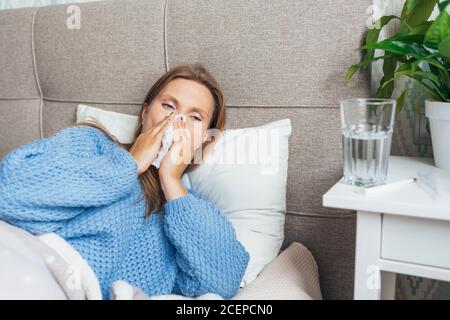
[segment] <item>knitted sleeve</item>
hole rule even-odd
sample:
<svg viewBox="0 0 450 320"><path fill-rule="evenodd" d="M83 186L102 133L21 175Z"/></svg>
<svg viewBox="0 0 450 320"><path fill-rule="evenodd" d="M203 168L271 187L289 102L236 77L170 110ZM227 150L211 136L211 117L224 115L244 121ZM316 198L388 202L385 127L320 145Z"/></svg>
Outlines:
<svg viewBox="0 0 450 320"><path fill-rule="evenodd" d="M249 260L249 255L242 245L236 238L232 224L219 210L214 204L189 192L187 195L169 201L164 205L165 213L165 231L169 240L175 248L176 261L179 268L173 292L187 296L196 296L210 292L218 294L227 300L236 294L245 271Z"/></svg>
<svg viewBox="0 0 450 320"><path fill-rule="evenodd" d="M74 126L62 130L49 138L36 140L23 145L6 155L0 165L0 219L25 221L30 220L48 223L54 220L68 219L81 212L81 208L100 206L112 203L132 191L132 187L138 178L137 171L137 163L131 155L100 130L89 126ZM23 210L27 208L34 210Z"/></svg>

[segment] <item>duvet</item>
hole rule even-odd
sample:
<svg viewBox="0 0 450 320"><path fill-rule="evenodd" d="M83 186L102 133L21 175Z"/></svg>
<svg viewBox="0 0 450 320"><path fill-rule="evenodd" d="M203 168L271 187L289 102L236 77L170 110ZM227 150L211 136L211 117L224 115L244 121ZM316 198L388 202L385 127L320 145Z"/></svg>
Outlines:
<svg viewBox="0 0 450 320"><path fill-rule="evenodd" d="M55 249L40 238L0 220L0 299L85 300L102 299L96 280L86 275L83 265L74 262L73 257L60 255ZM285 299L307 300L316 299L322 299L319 283L318 267L311 253L300 243L294 242L266 267L255 280L245 287L240 289L232 300ZM216 294L208 293L194 298L177 295L148 296L140 289L124 281L119 280L113 283L109 298L113 300L220 300L224 298Z"/></svg>

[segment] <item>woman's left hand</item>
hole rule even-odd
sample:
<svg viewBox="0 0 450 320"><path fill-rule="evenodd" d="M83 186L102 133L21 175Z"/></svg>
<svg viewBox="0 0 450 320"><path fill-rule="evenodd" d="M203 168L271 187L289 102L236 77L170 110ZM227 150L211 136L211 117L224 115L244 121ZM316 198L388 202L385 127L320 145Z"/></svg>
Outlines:
<svg viewBox="0 0 450 320"><path fill-rule="evenodd" d="M163 190L167 200L176 198L187 193L181 183L181 177L187 167L191 162L194 155L194 144L189 131L186 126L186 121L180 120L175 122L173 126L174 130L174 141L166 154L161 161L160 166L158 171Z"/></svg>

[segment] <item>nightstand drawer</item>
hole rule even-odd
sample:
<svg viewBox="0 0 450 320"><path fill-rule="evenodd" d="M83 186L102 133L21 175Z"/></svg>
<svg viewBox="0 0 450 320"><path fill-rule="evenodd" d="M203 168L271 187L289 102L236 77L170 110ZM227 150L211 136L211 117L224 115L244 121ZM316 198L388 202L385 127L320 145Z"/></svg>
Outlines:
<svg viewBox="0 0 450 320"><path fill-rule="evenodd" d="M428 219L406 217L384 214L382 222L381 253L381 258L395 260L405 262L445 268L450 268L450 222Z"/></svg>

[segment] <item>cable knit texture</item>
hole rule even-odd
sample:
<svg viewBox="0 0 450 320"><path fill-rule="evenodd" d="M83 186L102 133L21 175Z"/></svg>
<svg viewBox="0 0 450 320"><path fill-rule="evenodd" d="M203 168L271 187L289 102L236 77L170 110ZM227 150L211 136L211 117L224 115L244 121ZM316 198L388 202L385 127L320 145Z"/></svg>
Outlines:
<svg viewBox="0 0 450 320"><path fill-rule="evenodd" d="M164 205L164 212L144 218L145 204L143 199L142 188L137 175L137 164L130 153L116 144L100 130L87 126L74 126L62 130L49 138L36 140L23 145L6 155L0 165L0 219L37 235L48 232L55 232L71 244L88 262L98 277L104 299L108 298L113 280L124 280L143 289L147 295L177 294L196 296L209 292L216 293L227 299L235 295L249 260L249 255L236 237L231 223L214 204L188 190L188 194L169 201Z"/></svg>

